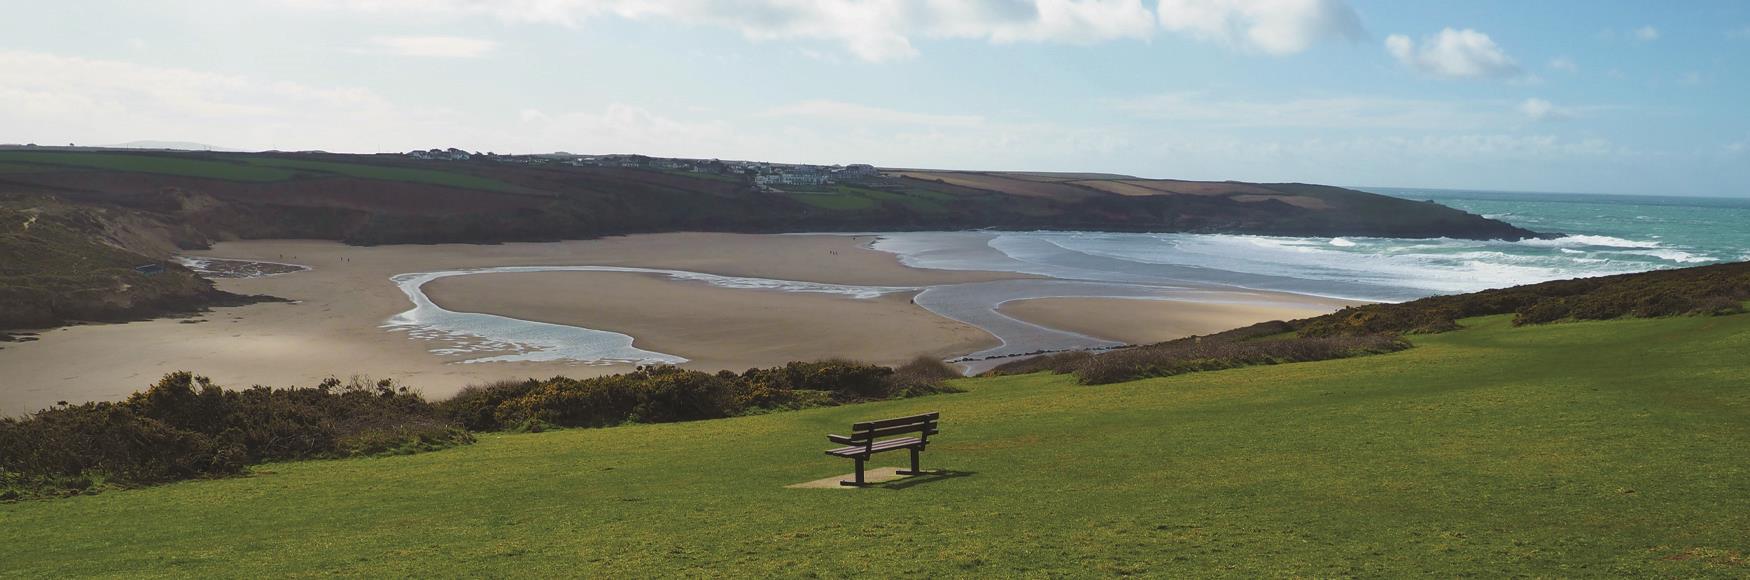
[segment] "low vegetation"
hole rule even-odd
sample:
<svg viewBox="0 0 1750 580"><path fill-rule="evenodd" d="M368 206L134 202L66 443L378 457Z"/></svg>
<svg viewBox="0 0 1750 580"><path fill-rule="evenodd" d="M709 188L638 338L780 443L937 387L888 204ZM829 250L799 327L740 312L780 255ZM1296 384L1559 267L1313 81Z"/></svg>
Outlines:
<svg viewBox="0 0 1750 580"><path fill-rule="evenodd" d="M209 306L243 304L268 298L239 296L216 290L213 284L171 260L148 256L126 246L128 241L157 236L167 248L179 243L194 246L205 242L195 233L144 218L129 210L87 207L31 196L0 195L0 306L0 330L46 328L74 321L120 321L176 313L197 312ZM154 269L147 272L135 270L142 265Z"/></svg>
<svg viewBox="0 0 1750 580"><path fill-rule="evenodd" d="M166 153L105 153L87 152L19 151L0 151L0 161L33 166L40 170L73 168L83 170L97 170L141 173L247 182L264 182L283 181L293 177L297 174L290 169L254 165L237 161L218 160L206 155L189 155Z"/></svg>
<svg viewBox="0 0 1750 580"><path fill-rule="evenodd" d="M713 374L661 365L640 368L637 372L584 379L560 378L506 382L468 388L438 406L445 414L470 430L485 431L504 429L539 430L547 426L574 427L601 427L629 423L654 423L697 420L950 392L942 380L959 375L943 363L925 357L896 369L847 361L793 362L780 367L749 370L740 374L724 371Z"/></svg>
<svg viewBox="0 0 1750 580"><path fill-rule="evenodd" d="M644 367L635 372L586 379L554 378L469 387L454 398L434 403L390 381L342 383L333 379L313 388L228 390L187 372L174 373L124 401L62 405L18 419L0 419L0 498L83 494L109 487L128 487L239 474L249 465L274 461L415 452L472 442L474 432L505 430L540 431L555 427L602 427L632 423L659 423L707 419L950 392L943 380L958 375L942 362L922 358L896 369L847 361L796 362L773 368L711 374L665 366Z"/></svg>
<svg viewBox="0 0 1750 580"><path fill-rule="evenodd" d="M1459 319L1495 315L1510 315L1513 326L1570 321L1743 313L1750 298L1750 262L1559 281L1457 295L1432 297L1398 304L1374 304L1347 308L1332 314L1302 320L1268 322L1215 334L1102 352L1066 352L1011 362L993 368L991 374L1020 374L1044 371L1074 375L1082 384L1103 384L1192 372L1268 364L1315 361L1394 352L1411 347L1401 335L1441 333L1460 329Z"/></svg>
<svg viewBox="0 0 1750 580"><path fill-rule="evenodd" d="M111 486L138 486L188 479L239 474L250 464L275 461L417 451L470 442L472 438L418 395L389 381L375 383L327 381L317 387L279 389L259 386L243 390L228 390L187 372L177 372L121 402L97 402L53 407L20 419L0 418L0 496L79 494Z"/></svg>
<svg viewBox="0 0 1750 580"><path fill-rule="evenodd" d="M1641 273L1557 281L1457 295L1432 297L1398 304L1376 304L1348 308L1332 314L1292 323L1301 336L1328 336L1388 333L1434 333L1458 329L1458 319L1511 313L1514 325L1537 324L1576 320L1600 320L1688 315L1718 315L1744 312L1744 302L1750 299L1750 262L1734 263Z"/></svg>
<svg viewBox="0 0 1750 580"><path fill-rule="evenodd" d="M1317 361L1394 352L1410 348L1410 343L1394 335L1372 335L1264 340L1244 339L1231 335L1213 335L1208 337L1195 337L1100 353L1074 352L1057 354L1004 364L992 370L992 374L1020 374L1047 370L1062 374L1073 374L1081 384L1098 385L1148 378L1259 365Z"/></svg>

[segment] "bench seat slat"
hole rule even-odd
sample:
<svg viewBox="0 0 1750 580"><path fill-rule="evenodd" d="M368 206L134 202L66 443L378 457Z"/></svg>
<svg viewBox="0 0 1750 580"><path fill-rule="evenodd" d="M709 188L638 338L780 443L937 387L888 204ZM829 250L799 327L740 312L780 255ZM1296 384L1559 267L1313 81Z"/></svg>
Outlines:
<svg viewBox="0 0 1750 580"><path fill-rule="evenodd" d="M871 453L877 453L897 449L917 446L923 443L922 439L914 437L902 437L876 442L873 446L867 447L860 445L849 446L828 450L826 454L844 457L851 457Z"/></svg>
<svg viewBox="0 0 1750 580"><path fill-rule="evenodd" d="M897 425L902 425L920 423L928 421L932 422L939 419L939 412L932 412L924 414L866 422L854 423L852 427L852 431L864 431Z"/></svg>

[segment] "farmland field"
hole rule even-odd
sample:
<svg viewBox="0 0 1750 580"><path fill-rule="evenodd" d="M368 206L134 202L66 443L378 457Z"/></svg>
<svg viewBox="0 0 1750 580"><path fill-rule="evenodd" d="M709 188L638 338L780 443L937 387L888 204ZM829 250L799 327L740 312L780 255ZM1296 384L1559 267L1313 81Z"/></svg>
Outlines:
<svg viewBox="0 0 1750 580"><path fill-rule="evenodd" d="M39 164L72 168L135 172L252 182L280 181L292 178L296 172L285 168L258 166L247 163L175 156L105 153L83 153L20 151L0 151L0 162Z"/></svg>

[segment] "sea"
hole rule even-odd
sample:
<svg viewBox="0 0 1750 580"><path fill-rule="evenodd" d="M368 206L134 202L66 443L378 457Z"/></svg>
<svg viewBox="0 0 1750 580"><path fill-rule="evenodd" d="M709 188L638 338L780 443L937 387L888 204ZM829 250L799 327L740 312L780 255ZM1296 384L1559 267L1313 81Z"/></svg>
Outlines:
<svg viewBox="0 0 1750 580"><path fill-rule="evenodd" d="M1750 260L1750 199L1502 192L1364 187L1368 191L1412 200L1427 200L1548 234L1552 237L1517 241L1356 237L1295 237L1211 234L1070 232L960 232L887 235L874 247L896 253L909 265L925 268L1014 271L1058 278L1142 283L1197 282L1373 301L1396 301L1555 280ZM974 236L995 252L961 246L961 236Z"/></svg>

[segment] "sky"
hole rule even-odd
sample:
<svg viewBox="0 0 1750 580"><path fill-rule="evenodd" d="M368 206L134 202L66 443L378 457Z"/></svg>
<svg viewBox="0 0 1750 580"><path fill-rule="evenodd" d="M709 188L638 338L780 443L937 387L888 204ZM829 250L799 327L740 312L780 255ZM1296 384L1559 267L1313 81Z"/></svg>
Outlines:
<svg viewBox="0 0 1750 580"><path fill-rule="evenodd" d="M1251 0L633 0L1 0L9 5L0 24L0 143L105 145L141 140L198 142L226 148L374 152L446 147L503 153L574 152L956 169L1115 172L1146 177L1502 190L1750 197L1750 2Z"/></svg>

